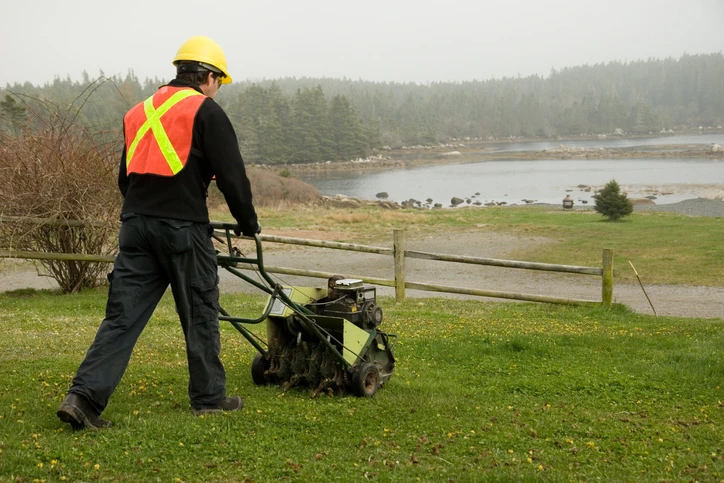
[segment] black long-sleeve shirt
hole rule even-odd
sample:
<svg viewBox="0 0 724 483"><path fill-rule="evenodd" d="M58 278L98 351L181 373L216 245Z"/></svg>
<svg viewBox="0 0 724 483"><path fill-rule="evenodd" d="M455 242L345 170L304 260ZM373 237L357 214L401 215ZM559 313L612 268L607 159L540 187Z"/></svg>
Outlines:
<svg viewBox="0 0 724 483"><path fill-rule="evenodd" d="M127 173L125 143L120 164L118 186L124 198L122 214L132 213L198 222L209 222L206 202L208 186L214 175L218 187L223 194L232 215L246 232L254 233L258 225L257 217L252 201L251 189L233 126L223 109L211 98L206 98L201 105L194 120L191 152L183 169L174 176L169 177L150 174ZM191 87L200 92L199 87L185 81L176 79L167 84L172 87Z"/></svg>

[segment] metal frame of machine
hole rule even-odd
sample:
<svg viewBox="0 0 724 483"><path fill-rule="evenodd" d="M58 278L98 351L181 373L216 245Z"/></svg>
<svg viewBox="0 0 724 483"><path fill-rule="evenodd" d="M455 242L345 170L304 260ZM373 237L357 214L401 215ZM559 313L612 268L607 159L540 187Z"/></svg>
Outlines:
<svg viewBox="0 0 724 483"><path fill-rule="evenodd" d="M262 247L259 235L255 235L256 258L245 257L232 243L233 224L213 222L211 227L224 233L225 240L215 235L215 239L227 245L228 254L217 253L217 262L219 266L269 295L264 311L257 319L234 317L220 307L219 319L230 323L259 351L252 363L251 370L253 381L259 385L277 382L285 389L295 386L309 386L313 397L324 391L336 391L341 394L350 391L361 397L371 397L392 375L395 363L393 349L398 336L378 330L383 318L382 309L376 305L376 289L364 286L361 280L350 279L339 276L331 277L326 288L283 286L273 280L264 268ZM267 342L262 341L242 324L257 324L267 321ZM239 271L239 263L256 266L261 282Z"/></svg>

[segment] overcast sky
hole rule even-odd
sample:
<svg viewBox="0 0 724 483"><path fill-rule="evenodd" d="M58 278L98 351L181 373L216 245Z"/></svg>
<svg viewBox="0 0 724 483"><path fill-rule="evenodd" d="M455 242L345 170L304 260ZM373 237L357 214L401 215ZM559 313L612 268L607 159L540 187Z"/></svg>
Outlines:
<svg viewBox="0 0 724 483"><path fill-rule="evenodd" d="M547 76L552 68L613 61L629 61L651 58L679 57L684 53L708 53L724 51L724 0L497 0L371 0L352 2L341 0L144 0L104 2L96 0L3 1L0 34L0 86L17 82L43 84L59 77L80 80L84 69L92 79L100 75L123 75L131 68L141 80L150 77L171 78L175 72L171 62L179 46L192 35L208 35L218 42L226 53L230 74L237 80L288 77L324 77L403 82L457 81L537 74Z"/></svg>

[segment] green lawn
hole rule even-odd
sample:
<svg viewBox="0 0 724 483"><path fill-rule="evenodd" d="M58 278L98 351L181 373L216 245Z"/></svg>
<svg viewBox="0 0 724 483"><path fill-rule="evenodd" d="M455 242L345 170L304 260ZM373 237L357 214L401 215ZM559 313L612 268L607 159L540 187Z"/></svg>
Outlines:
<svg viewBox="0 0 724 483"><path fill-rule="evenodd" d="M0 294L0 482L102 481L267 482L392 481L724 481L724 321L655 317L634 314L618 306L609 311L548 305L417 299L400 304L382 298L385 315L384 329L399 336L396 373L372 400L325 395L311 400L306 390L254 386L249 372L253 349L230 325L223 326L222 343L230 393L244 396L247 404L242 412L200 418L192 416L186 394L187 377L183 339L171 299L166 296L138 343L130 366L104 415L115 424L109 430L72 433L54 414L104 314L105 292L101 290L66 296L30 291ZM221 303L233 314L250 315L262 309L262 297L224 296ZM578 215L545 215L572 219Z"/></svg>

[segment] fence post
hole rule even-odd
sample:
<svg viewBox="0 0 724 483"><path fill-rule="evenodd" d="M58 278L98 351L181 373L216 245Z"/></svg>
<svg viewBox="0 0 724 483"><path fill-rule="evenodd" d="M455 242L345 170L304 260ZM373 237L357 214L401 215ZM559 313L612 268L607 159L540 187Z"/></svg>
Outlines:
<svg viewBox="0 0 724 483"><path fill-rule="evenodd" d="M397 303L405 300L405 272L404 268L405 262L405 243L404 230L400 229L394 229L393 234L394 271L395 289L395 295Z"/></svg>
<svg viewBox="0 0 724 483"><path fill-rule="evenodd" d="M614 250L604 248L602 256L602 305L607 308L612 306L614 277L613 271L614 257Z"/></svg>

